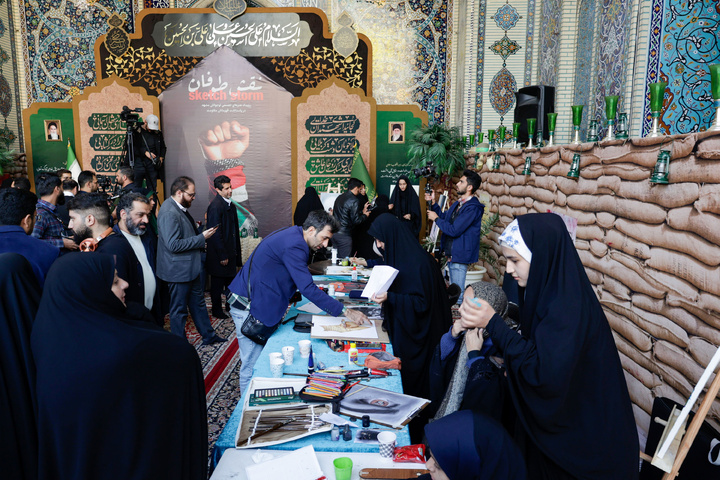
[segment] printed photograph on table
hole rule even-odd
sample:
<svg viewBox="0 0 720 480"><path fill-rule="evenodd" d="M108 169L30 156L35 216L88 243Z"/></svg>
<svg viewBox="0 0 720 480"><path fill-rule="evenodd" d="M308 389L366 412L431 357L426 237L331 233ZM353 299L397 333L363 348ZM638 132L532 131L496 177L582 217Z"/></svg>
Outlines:
<svg viewBox="0 0 720 480"><path fill-rule="evenodd" d="M311 331L311 336L317 338L331 336L334 338L371 339L378 339L377 329L374 324L370 325L357 325L352 322L348 322L345 317L335 317L319 315L313 315L313 325Z"/></svg>
<svg viewBox="0 0 720 480"><path fill-rule="evenodd" d="M45 120L45 129L47 136L47 141L62 141L62 129L60 120Z"/></svg>
<svg viewBox="0 0 720 480"><path fill-rule="evenodd" d="M367 414L371 421L378 424L398 428L404 425L426 406L430 403L428 400L408 395L365 385L358 384L352 387L346 394L339 404L341 414L359 418Z"/></svg>
<svg viewBox="0 0 720 480"><path fill-rule="evenodd" d="M389 132L389 143L396 143L400 144L405 143L405 122L389 122L388 126Z"/></svg>

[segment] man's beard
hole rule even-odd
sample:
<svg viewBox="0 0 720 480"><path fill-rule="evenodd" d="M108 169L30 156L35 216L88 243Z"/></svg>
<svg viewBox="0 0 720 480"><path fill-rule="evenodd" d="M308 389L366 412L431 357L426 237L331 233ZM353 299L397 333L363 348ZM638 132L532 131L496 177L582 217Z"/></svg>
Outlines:
<svg viewBox="0 0 720 480"><path fill-rule="evenodd" d="M139 222L137 223L133 222L131 218L126 218L125 223L126 221L126 227L128 231L131 235L140 236L145 234L147 230L147 223L143 222ZM145 228L140 228L142 226Z"/></svg>
<svg viewBox="0 0 720 480"><path fill-rule="evenodd" d="M56 205L63 205L67 202L66 201L64 193L60 195L59 195L56 201Z"/></svg>
<svg viewBox="0 0 720 480"><path fill-rule="evenodd" d="M191 206L192 201L187 201L183 196L181 199L180 203L183 207L188 208L192 207Z"/></svg>
<svg viewBox="0 0 720 480"><path fill-rule="evenodd" d="M74 228L74 233L73 238L76 244L80 244L84 240L92 237L92 231L85 224L77 228Z"/></svg>

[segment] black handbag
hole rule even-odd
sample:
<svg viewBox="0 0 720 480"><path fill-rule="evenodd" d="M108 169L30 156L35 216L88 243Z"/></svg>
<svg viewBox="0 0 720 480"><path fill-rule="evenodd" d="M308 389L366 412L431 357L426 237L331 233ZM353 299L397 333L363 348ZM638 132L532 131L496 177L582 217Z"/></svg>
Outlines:
<svg viewBox="0 0 720 480"><path fill-rule="evenodd" d="M264 346L272 335L279 327L280 322L279 320L275 325L269 326L266 325L251 314L250 313L241 326L241 331L242 335L256 343ZM250 263L248 273L247 287L248 291L248 299L251 304L251 284L250 279L254 255L259 245L250 257ZM246 308L249 310L249 303ZM272 234L267 237L268 239Z"/></svg>
<svg viewBox="0 0 720 480"><path fill-rule="evenodd" d="M242 335L260 345L265 345L272 334L277 330L279 323L272 326L267 326L259 320L255 318L252 314L248 314L248 316L243 323L241 327L241 331Z"/></svg>

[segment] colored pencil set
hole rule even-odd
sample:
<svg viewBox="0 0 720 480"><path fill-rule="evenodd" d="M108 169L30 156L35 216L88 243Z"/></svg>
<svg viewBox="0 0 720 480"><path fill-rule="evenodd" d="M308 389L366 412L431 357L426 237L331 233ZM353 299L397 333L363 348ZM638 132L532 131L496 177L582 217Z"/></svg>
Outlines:
<svg viewBox="0 0 720 480"><path fill-rule="evenodd" d="M343 391L346 384L345 376L340 374L323 373L319 372L308 377L307 385L303 389L304 394L323 398L332 399L340 395Z"/></svg>

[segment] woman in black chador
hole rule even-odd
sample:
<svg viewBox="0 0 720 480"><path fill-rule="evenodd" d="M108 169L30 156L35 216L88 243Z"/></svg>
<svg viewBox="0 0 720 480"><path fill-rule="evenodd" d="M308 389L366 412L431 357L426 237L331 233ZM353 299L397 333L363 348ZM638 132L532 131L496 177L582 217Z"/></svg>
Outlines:
<svg viewBox="0 0 720 480"><path fill-rule="evenodd" d="M374 221L368 233L376 239L377 245L383 252L385 263L399 271L388 292L374 299L383 304L385 324L395 353L402 361L401 375L404 393L430 399L429 369L435 348L443 334L449 329L452 321L450 306L445 284L438 265L434 258L422 248L412 233L391 214L382 214ZM423 411L423 418L432 414L434 404ZM423 426L423 419L415 424L416 429Z"/></svg>
<svg viewBox="0 0 720 480"><path fill-rule="evenodd" d="M296 205L293 217L294 225L298 226L302 226L310 212L316 210L323 210L324 208L316 189L313 187L306 187L304 195L300 199Z"/></svg>
<svg viewBox="0 0 720 480"><path fill-rule="evenodd" d="M98 253L77 253L64 256L57 260L49 272L32 334L32 348L37 368L37 387L39 454L39 478L51 480L154 479L207 479L207 420L202 368L195 349L183 338L172 335L146 320L149 312L143 306L124 303L126 282L117 277L113 257Z"/></svg>
<svg viewBox="0 0 720 480"><path fill-rule="evenodd" d="M35 409L35 368L32 357L30 338L33 322L40 300L40 287L30 264L23 256L13 253L2 253L0 257L0 436L0 465L1 477L10 479L27 480L37 479L37 454L38 446Z"/></svg>
<svg viewBox="0 0 720 480"><path fill-rule="evenodd" d="M392 193L390 201L392 213L406 225L411 231L417 241L420 232L422 219L421 220L420 203L419 198L412 185L407 175L401 175L398 179L395 188Z"/></svg>
<svg viewBox="0 0 720 480"><path fill-rule="evenodd" d="M619 358L609 325L562 219L553 213L523 215L509 225L499 239L507 264L506 270L518 282L520 301L520 333L511 330L486 301L464 302L460 309L464 328L486 328L494 345L502 352L510 394L519 422L515 437L525 456L529 479L633 479L638 477L638 437L628 392Z"/></svg>

